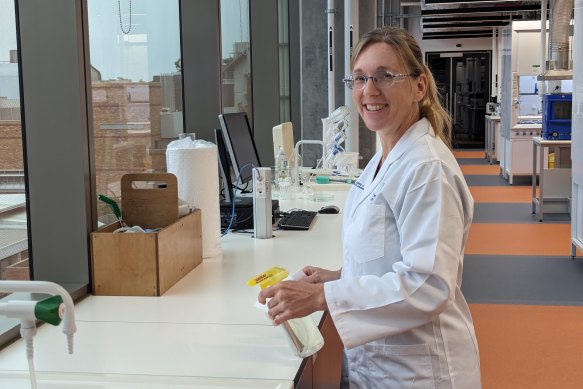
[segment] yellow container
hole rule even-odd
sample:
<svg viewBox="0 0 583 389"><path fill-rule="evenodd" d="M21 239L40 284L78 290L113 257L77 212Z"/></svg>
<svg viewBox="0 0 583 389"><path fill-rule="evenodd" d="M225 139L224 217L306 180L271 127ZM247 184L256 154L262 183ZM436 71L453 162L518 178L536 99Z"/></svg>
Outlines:
<svg viewBox="0 0 583 389"><path fill-rule="evenodd" d="M549 153L548 156L548 169L554 169L555 167L555 153Z"/></svg>

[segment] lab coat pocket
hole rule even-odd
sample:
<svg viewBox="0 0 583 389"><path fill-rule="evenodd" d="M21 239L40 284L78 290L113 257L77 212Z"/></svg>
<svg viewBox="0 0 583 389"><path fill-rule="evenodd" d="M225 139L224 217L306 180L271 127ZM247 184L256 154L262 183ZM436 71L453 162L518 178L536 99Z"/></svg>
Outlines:
<svg viewBox="0 0 583 389"><path fill-rule="evenodd" d="M359 263L365 263L380 258L384 256L385 242L385 214L386 210L385 206L377 204L364 204L362 209L355 213L355 219L353 222L354 228L353 232L354 236L350 237L354 245L352 252L354 259Z"/></svg>
<svg viewBox="0 0 583 389"><path fill-rule="evenodd" d="M435 383L429 350L428 346L424 344L410 345L400 345L366 344L364 348L366 355L370 383L377 385L382 382L383 387L392 388L429 389L435 389Z"/></svg>

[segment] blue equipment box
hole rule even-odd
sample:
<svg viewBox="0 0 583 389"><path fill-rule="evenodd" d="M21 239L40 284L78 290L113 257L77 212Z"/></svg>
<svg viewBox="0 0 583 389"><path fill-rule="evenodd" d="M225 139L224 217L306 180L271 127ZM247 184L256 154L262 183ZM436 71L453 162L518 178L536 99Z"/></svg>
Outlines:
<svg viewBox="0 0 583 389"><path fill-rule="evenodd" d="M546 140L571 140L572 106L572 94L547 94L543 96L543 110L542 133L542 138Z"/></svg>

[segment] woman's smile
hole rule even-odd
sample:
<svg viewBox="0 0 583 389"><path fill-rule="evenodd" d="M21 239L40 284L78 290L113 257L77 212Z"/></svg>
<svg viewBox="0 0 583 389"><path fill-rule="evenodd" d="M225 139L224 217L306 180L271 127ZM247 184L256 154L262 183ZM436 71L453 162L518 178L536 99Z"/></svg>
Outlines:
<svg viewBox="0 0 583 389"><path fill-rule="evenodd" d="M365 109L370 112L374 112L379 111L389 106L386 104L364 104Z"/></svg>

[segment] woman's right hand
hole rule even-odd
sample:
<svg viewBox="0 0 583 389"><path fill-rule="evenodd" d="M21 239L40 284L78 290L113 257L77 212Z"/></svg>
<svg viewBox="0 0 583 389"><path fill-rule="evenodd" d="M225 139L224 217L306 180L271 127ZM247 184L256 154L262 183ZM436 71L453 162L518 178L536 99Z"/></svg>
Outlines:
<svg viewBox="0 0 583 389"><path fill-rule="evenodd" d="M341 274L341 269L334 271L311 266L307 266L302 269L306 276L300 280L304 282L315 283L322 283L339 279Z"/></svg>

